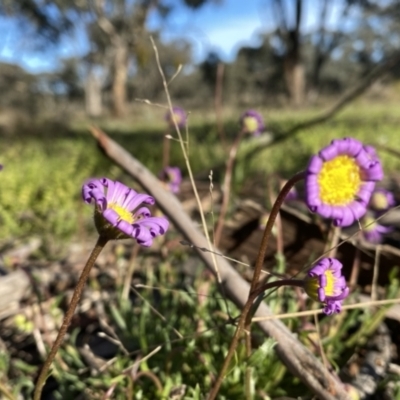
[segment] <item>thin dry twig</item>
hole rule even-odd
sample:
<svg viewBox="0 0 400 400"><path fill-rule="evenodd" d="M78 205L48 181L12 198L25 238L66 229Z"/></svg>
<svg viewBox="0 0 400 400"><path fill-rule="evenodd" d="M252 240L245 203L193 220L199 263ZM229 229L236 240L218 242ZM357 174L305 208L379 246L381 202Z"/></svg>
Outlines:
<svg viewBox="0 0 400 400"><path fill-rule="evenodd" d="M295 318L314 315L315 314L322 314L324 310L322 308L320 309L310 310L292 313L288 313L275 315L271 315L263 317L254 317L252 320L253 322L257 322L275 319L282 319ZM348 310L360 308L365 308L381 306L396 304L400 303L400 299L383 299L385 300L368 301L364 301L359 303L346 305L342 305L342 310Z"/></svg>
<svg viewBox="0 0 400 400"><path fill-rule="evenodd" d="M195 184L193 175L187 152L179 126L176 120L177 119L173 119L174 124L179 140L180 145L187 169L194 193L199 209L200 216L202 224L204 230L204 234L207 240L208 248L212 247L203 210L201 206L201 201ZM169 94L167 81L163 70L160 62L158 50L152 37L150 38L156 58L156 62L161 76L167 99L170 112L173 114L173 107L171 99ZM221 285L221 280L216 257L212 253L212 258L215 272L217 276L218 281Z"/></svg>

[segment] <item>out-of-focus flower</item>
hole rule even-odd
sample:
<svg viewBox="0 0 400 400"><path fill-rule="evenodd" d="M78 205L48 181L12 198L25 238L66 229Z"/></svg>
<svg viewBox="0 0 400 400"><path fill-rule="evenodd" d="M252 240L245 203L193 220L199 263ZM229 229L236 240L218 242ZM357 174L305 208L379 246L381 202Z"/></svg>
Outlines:
<svg viewBox="0 0 400 400"><path fill-rule="evenodd" d="M95 225L100 235L109 239L119 239L132 238L136 239L138 243L146 247L151 245L155 237L163 234L167 231L169 224L168 220L163 217L152 217L149 208L141 206L143 203L151 205L155 203L154 198L146 194L140 194L130 188L119 182L104 178L100 179L92 179L85 183L82 188L82 196L85 202L89 204L94 200L95 204L95 211L94 215Z"/></svg>
<svg viewBox="0 0 400 400"><path fill-rule="evenodd" d="M178 193L180 189L180 187L182 180L182 175L180 169L177 167L166 166L162 171L160 175L160 179L165 183L169 190L173 193Z"/></svg>
<svg viewBox="0 0 400 400"><path fill-rule="evenodd" d="M392 207L395 206L395 199L393 193L387 190L382 188L378 188L372 193L371 198L369 205L370 208L375 211L382 213L386 211Z"/></svg>
<svg viewBox="0 0 400 400"><path fill-rule="evenodd" d="M172 109L172 114L170 110L168 110L165 116L165 119L170 126L170 127L175 128L175 123L177 124L179 128L183 128L186 126L187 116L187 115L184 109L180 107L176 106L175 105Z"/></svg>
<svg viewBox="0 0 400 400"><path fill-rule="evenodd" d="M258 136L263 132L265 128L263 119L262 117L257 111L253 110L247 110L240 118L240 123L242 128L245 132L253 135L254 136Z"/></svg>
<svg viewBox="0 0 400 400"><path fill-rule="evenodd" d="M362 230L362 234L365 240L373 244L377 244L382 243L385 234L390 232L393 230L391 227L387 227L379 224L373 217L369 215L365 215L361 221Z"/></svg>
<svg viewBox="0 0 400 400"><path fill-rule="evenodd" d="M319 214L323 217L333 219L336 226L349 226L364 215L376 182L383 178L383 172L381 164L373 148L369 146L365 146L357 140L352 138L345 138L332 141L330 145L321 150L317 155L311 157L307 170L305 181L306 201L308 206L311 211Z"/></svg>
<svg viewBox="0 0 400 400"><path fill-rule="evenodd" d="M324 304L325 306L324 313L328 315L335 313L339 313L341 311L342 301L349 295L349 290L344 277L341 273L342 265L336 258L323 258L309 270L307 277L305 279L304 288L309 297Z"/></svg>

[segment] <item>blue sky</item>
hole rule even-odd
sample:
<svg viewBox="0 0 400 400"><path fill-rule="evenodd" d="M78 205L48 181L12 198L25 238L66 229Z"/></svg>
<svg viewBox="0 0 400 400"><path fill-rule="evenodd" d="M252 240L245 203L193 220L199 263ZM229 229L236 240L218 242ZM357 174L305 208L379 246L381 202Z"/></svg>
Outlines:
<svg viewBox="0 0 400 400"><path fill-rule="evenodd" d="M201 61L210 50L217 51L224 61L232 61L235 57L237 50L243 45L257 46L259 42L259 33L268 31L273 28L273 16L270 8L271 0L222 0L216 3L212 2L195 11L181 5L181 0L172 0L171 4L176 4L176 8L167 20L163 22L155 13L151 14L148 21L149 28L163 28L163 40L185 38L193 44L193 55L195 63ZM84 55L88 49L88 44L83 36L78 34L63 40L57 47L41 52L35 51L34 46L28 35L24 35L19 26L11 19L0 18L0 36L5 39L0 42L0 60L19 64L31 72L51 71L58 68L60 59L77 55ZM304 5L306 31L314 26L321 2L317 0L306 0ZM334 11L331 18L334 23L336 13ZM293 0L285 0L289 3Z"/></svg>

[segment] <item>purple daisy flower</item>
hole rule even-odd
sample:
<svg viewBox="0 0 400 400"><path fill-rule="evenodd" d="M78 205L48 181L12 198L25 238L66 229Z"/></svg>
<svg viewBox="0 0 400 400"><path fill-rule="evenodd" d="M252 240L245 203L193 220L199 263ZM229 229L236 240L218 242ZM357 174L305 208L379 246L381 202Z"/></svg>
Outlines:
<svg viewBox="0 0 400 400"><path fill-rule="evenodd" d="M371 146L365 146L357 140L352 138L332 140L330 145L321 150L317 155L311 157L306 173L305 184L307 205L311 211L319 214L323 217L333 219L336 226L349 226L364 215L376 182L383 178L383 170L375 151Z"/></svg>
<svg viewBox="0 0 400 400"><path fill-rule="evenodd" d="M258 136L263 132L265 128L263 119L262 117L257 111L253 110L247 110L240 118L240 122L242 129L243 129L248 133L253 135L254 136Z"/></svg>
<svg viewBox="0 0 400 400"><path fill-rule="evenodd" d="M379 212L384 212L396 205L395 199L393 193L387 190L382 188L377 188L372 194L369 206L372 210Z"/></svg>
<svg viewBox="0 0 400 400"><path fill-rule="evenodd" d="M367 215L362 218L361 222L362 228L362 234L365 240L373 244L377 244L382 243L385 234L391 232L393 229L390 227L383 226L376 222L375 218L369 215Z"/></svg>
<svg viewBox="0 0 400 400"><path fill-rule="evenodd" d="M82 196L85 202L89 204L94 200L96 205L95 210L95 225L100 235L110 239L116 239L135 238L139 244L147 247L151 245L155 237L163 234L167 231L169 224L168 220L163 217L152 217L150 211L147 207L138 207L143 203L152 205L155 203L154 198L146 194L140 194L121 183L105 178L99 179L92 179L85 183L82 188Z"/></svg>
<svg viewBox="0 0 400 400"><path fill-rule="evenodd" d="M180 185L182 181L182 175L180 169L177 167L166 166L162 171L160 175L160 179L166 184L169 190L173 193L178 193L180 189Z"/></svg>
<svg viewBox="0 0 400 400"><path fill-rule="evenodd" d="M323 258L309 270L308 274L304 282L304 289L310 298L325 304L324 313L329 315L341 312L342 301L349 295L349 289L344 278L341 273L342 265L337 259L331 258Z"/></svg>
<svg viewBox="0 0 400 400"><path fill-rule="evenodd" d="M175 106L171 109L173 110L172 114L170 110L168 110L165 116L165 119L168 123L170 127L175 128L175 121L179 128L183 128L186 126L187 116L187 115L184 109L180 107L176 106Z"/></svg>

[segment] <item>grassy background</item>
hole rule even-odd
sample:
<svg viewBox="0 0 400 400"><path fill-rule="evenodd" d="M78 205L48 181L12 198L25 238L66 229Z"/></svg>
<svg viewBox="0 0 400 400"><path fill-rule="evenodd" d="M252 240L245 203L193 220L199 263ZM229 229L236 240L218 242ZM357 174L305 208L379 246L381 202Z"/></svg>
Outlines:
<svg viewBox="0 0 400 400"><path fill-rule="evenodd" d="M0 160L4 167L1 177L2 187L0 198L1 239L17 238L33 234L42 235L48 233L58 238L67 237L78 232L82 216L86 218L88 214L81 204L80 189L84 181L90 177L104 176L121 179L127 183L132 184L131 180L101 154L87 129L89 121L73 121L69 126L47 123L20 127L17 132L2 138L3 145ZM264 150L247 162L237 163L235 175L236 182L235 187L241 186L249 175L259 172L266 174L278 171L286 177L304 168L310 155L329 143L334 138L351 136L371 144L380 143L400 150L400 118L397 104L387 105L360 102L353 105L327 123L304 130L285 142ZM98 121L100 126L157 175L161 167L162 137L165 133L162 115L156 110L149 116L145 113L143 118L116 122ZM191 164L195 173L205 172L225 161L225 153L211 115L197 116L194 111L190 117L189 135ZM320 110L297 111L265 110L263 114L271 131L282 131L317 114ZM236 115L231 112L223 127L228 141L232 141L238 127ZM400 159L380 151L386 172L399 170ZM184 166L179 144L172 142L171 165ZM241 152L258 145L255 140L247 140L241 144ZM149 119L156 122L148 124ZM215 180L222 176L217 174Z"/></svg>

